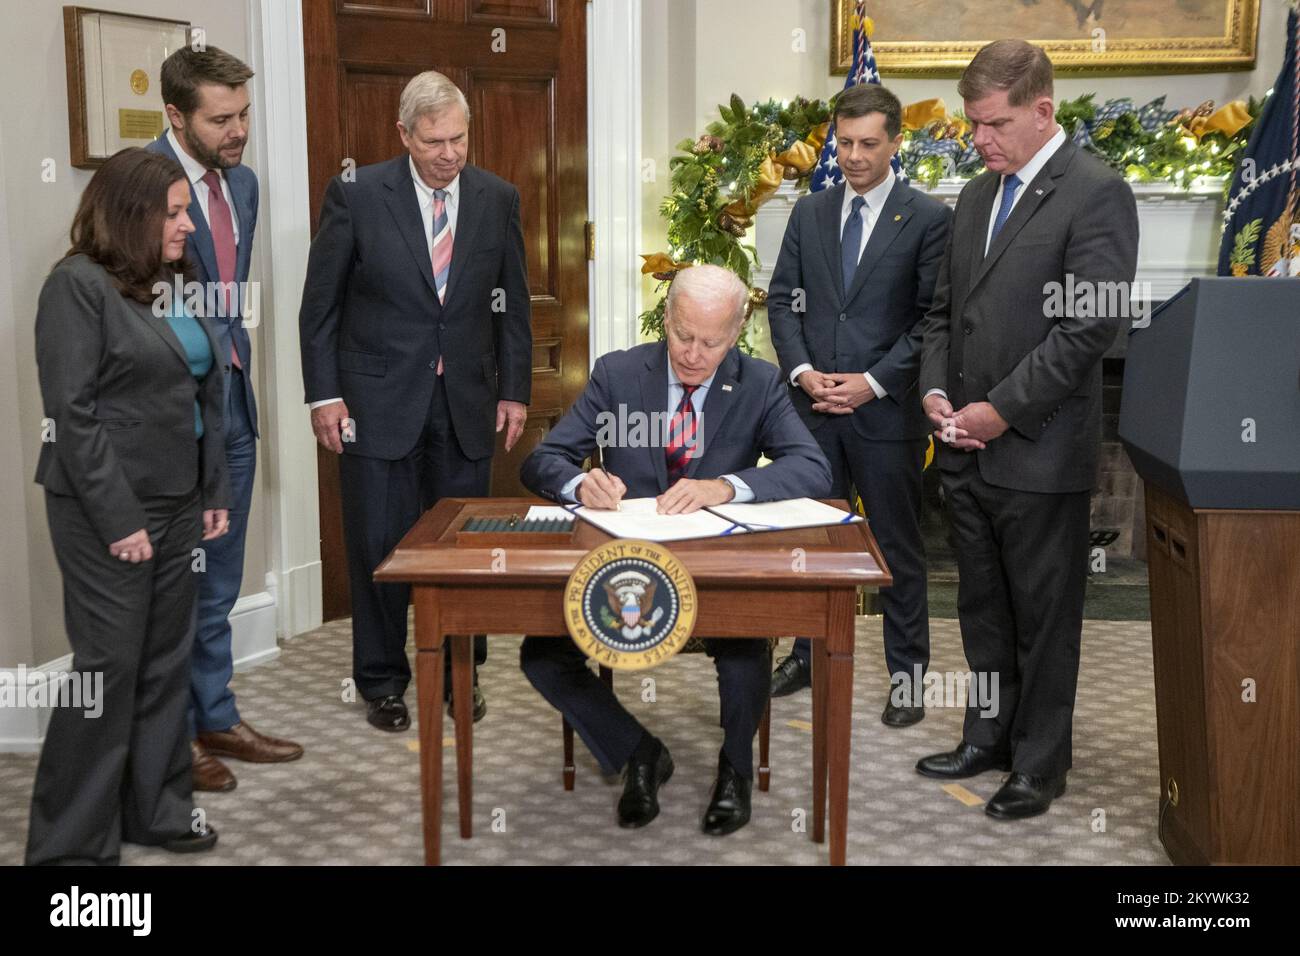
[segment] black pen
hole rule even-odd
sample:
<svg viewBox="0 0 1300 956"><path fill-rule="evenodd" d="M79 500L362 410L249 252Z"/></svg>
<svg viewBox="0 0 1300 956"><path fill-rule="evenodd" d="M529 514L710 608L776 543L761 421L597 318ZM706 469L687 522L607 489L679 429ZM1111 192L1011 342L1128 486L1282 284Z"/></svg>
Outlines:
<svg viewBox="0 0 1300 956"><path fill-rule="evenodd" d="M606 467L603 458L603 448L598 440L595 451L595 466L608 476L612 476ZM616 505L616 510L621 511L621 502Z"/></svg>

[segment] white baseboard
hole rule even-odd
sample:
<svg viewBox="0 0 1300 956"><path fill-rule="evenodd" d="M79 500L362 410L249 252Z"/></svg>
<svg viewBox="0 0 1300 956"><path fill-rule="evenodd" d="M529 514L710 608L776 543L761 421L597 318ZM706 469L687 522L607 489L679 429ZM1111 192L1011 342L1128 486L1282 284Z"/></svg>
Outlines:
<svg viewBox="0 0 1300 956"><path fill-rule="evenodd" d="M241 597L236 603L230 615L232 631L232 655L236 672L276 659L280 652L276 638L277 607L275 594L270 590ZM0 707L0 753L39 753L52 708ZM49 672L66 672L72 669L72 654L67 655L28 670L37 670ZM0 674L18 674L18 668L0 668Z"/></svg>

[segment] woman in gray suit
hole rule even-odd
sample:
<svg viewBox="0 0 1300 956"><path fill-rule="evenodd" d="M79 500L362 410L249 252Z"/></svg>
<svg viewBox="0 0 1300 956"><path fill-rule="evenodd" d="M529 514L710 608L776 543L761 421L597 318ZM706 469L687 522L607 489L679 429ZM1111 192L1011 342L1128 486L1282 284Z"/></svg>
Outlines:
<svg viewBox="0 0 1300 956"><path fill-rule="evenodd" d="M40 296L35 333L47 441L41 449L36 480L45 487L48 523L64 583L65 622L78 681L103 688L94 710L55 707L37 770L26 855L27 863L118 863L122 840L184 852L209 849L217 835L193 806L186 708L200 542L226 532L228 496L223 442L221 353L205 323L169 294L185 271L185 237L194 230L187 214L191 191L182 167L170 158L133 148L116 153L96 172L83 194L71 230L71 249L49 274Z"/></svg>

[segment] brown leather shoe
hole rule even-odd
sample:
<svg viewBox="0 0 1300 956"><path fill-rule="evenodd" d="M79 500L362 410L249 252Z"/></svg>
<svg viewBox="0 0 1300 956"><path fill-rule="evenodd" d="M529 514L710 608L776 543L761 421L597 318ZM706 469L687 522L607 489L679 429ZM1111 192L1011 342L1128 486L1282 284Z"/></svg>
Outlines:
<svg viewBox="0 0 1300 956"><path fill-rule="evenodd" d="M203 732L198 735L199 741L211 754L256 763L272 763L296 760L303 755L303 747L293 742L264 735L258 732L248 722L239 722L227 731L213 732Z"/></svg>
<svg viewBox="0 0 1300 956"><path fill-rule="evenodd" d="M223 764L209 753L199 741L191 741L192 763L192 791L204 791L223 792L235 789L237 782L232 772Z"/></svg>

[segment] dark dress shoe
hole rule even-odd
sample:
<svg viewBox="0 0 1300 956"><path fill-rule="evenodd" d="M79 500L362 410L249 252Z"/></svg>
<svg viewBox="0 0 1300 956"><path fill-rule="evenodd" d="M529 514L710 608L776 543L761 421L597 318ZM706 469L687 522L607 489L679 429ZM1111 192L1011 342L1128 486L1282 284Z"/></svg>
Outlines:
<svg viewBox="0 0 1300 956"><path fill-rule="evenodd" d="M384 731L399 732L408 729L410 725L409 711L400 695L389 695L367 701L367 720L373 726Z"/></svg>
<svg viewBox="0 0 1300 956"><path fill-rule="evenodd" d="M474 684L472 697L473 709L472 708L473 722L476 723L482 720L486 713L487 707L485 698L478 684ZM454 720L452 697L448 696L447 714Z"/></svg>
<svg viewBox="0 0 1300 956"><path fill-rule="evenodd" d="M882 722L888 726L896 728L910 726L919 722L925 717L925 710L923 705L913 706L896 706L891 695L887 702L881 718Z"/></svg>
<svg viewBox="0 0 1300 956"><path fill-rule="evenodd" d="M225 792L235 789L237 782L235 776L222 762L211 755L200 741L191 741L192 771L192 791Z"/></svg>
<svg viewBox="0 0 1300 956"><path fill-rule="evenodd" d="M970 777L990 770L1011 771L1011 756L1003 752L979 747L962 741L955 750L925 757L916 764L916 771L925 776L944 779L958 779Z"/></svg>
<svg viewBox="0 0 1300 956"><path fill-rule="evenodd" d="M163 849L176 853L192 853L206 851L214 847L218 839L217 830L205 823L198 832L191 832L182 837L173 838L162 844Z"/></svg>
<svg viewBox="0 0 1300 956"><path fill-rule="evenodd" d="M198 733L198 740L210 754L220 757L227 757L255 763L267 763L286 762L298 759L303 755L303 748L296 743L262 734L246 722L241 722L224 731Z"/></svg>
<svg viewBox="0 0 1300 956"><path fill-rule="evenodd" d="M629 762L624 772L624 790L617 807L618 823L620 827L630 829L642 827L651 822L659 813L657 795L659 787L670 779L674 770L674 765L667 749L659 744L655 760L639 761L634 756Z"/></svg>
<svg viewBox="0 0 1300 956"><path fill-rule="evenodd" d="M715 782L711 799L702 819L702 830L706 835L723 836L735 832L749 822L751 815L751 780L739 774L724 757L719 762L718 776Z"/></svg>
<svg viewBox="0 0 1300 956"><path fill-rule="evenodd" d="M1054 798L1062 795L1067 787L1065 777L1039 777L1014 771L1009 778L985 806L985 812L990 816L1005 820L1021 819L1045 813L1049 808Z"/></svg>
<svg viewBox="0 0 1300 956"><path fill-rule="evenodd" d="M780 662L773 674L770 695L774 698L788 696L811 686L811 664L802 660L793 653Z"/></svg>

